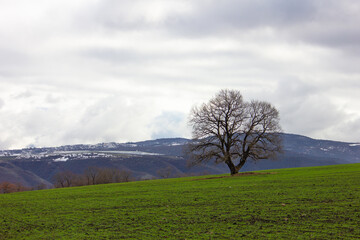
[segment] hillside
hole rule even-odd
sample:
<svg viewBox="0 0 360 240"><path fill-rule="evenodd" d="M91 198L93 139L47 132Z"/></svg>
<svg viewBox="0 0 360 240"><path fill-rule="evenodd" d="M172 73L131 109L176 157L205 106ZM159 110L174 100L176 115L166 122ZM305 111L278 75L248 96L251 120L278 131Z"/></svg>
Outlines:
<svg viewBox="0 0 360 240"><path fill-rule="evenodd" d="M216 165L211 163L203 166L189 169L186 164L187 160L183 152L183 146L190 140L181 138L171 138L128 143L101 143L93 145L80 144L48 148L34 148L15 150L6 150L0 151L0 181L16 181L28 186L34 186L43 184L51 185L52 178L57 172L69 170L81 174L88 166L94 166L123 169L131 172L135 179L147 179L160 178L159 170L169 171L169 176L174 177L188 175L195 175L228 173L227 165L221 164ZM296 167L317 166L360 162L360 144L321 140L317 140L298 135L288 134L283 134L284 153L280 155L278 159L274 161L263 160L256 163L250 161L244 166L243 171Z"/></svg>
<svg viewBox="0 0 360 240"><path fill-rule="evenodd" d="M0 239L165 239L328 239L358 239L360 235L359 225L360 221L360 163L319 167L271 170L255 174L230 177L225 177L220 175L123 183L16 193L0 195Z"/></svg>

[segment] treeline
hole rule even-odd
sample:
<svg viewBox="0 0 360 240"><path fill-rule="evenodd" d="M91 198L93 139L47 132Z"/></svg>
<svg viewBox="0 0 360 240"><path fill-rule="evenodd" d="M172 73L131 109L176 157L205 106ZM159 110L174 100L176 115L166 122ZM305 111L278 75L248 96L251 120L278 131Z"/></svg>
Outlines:
<svg viewBox="0 0 360 240"><path fill-rule="evenodd" d="M0 183L0 194L10 193L17 192L29 191L45 189L48 188L45 184L39 184L38 186L34 187L26 187L19 183L13 183L6 181Z"/></svg>
<svg viewBox="0 0 360 240"><path fill-rule="evenodd" d="M110 168L98 167L88 167L83 174L76 174L70 171L64 171L56 173L53 178L53 186L56 188L70 187L91 185L113 183L117 183L133 181L133 179L130 171ZM45 184L41 184L35 187L26 187L19 183L13 183L5 181L0 183L0 194L28 191L39 190L43 189L52 188L51 186L46 186Z"/></svg>
<svg viewBox="0 0 360 240"><path fill-rule="evenodd" d="M17 183L16 184L8 182L3 182L1 183L0 184L0 193L7 193L18 192L31 190L22 185Z"/></svg>
<svg viewBox="0 0 360 240"><path fill-rule="evenodd" d="M52 179L53 186L48 186L44 184L40 184L35 187L26 187L19 183L15 183L5 182L0 183L0 194L5 193L9 193L27 191L46 189L56 187L54 188L59 188L81 186L102 184L127 182L136 180L132 175L130 171L112 168L90 166L81 174L77 174L73 172L68 170L59 172L54 175ZM208 175L209 173L205 171L201 173L195 173L189 174L182 173L170 166L158 169L157 173L158 177L163 178L185 177L189 176L202 175ZM157 177L154 177L150 179L157 179ZM147 180L145 179L136 179L139 180Z"/></svg>
<svg viewBox="0 0 360 240"><path fill-rule="evenodd" d="M59 188L79 186L93 185L100 184L114 183L127 182L132 181L131 173L130 171L110 168L98 167L88 167L83 174L76 174L70 171L66 171L60 172L54 175L53 179L54 187Z"/></svg>

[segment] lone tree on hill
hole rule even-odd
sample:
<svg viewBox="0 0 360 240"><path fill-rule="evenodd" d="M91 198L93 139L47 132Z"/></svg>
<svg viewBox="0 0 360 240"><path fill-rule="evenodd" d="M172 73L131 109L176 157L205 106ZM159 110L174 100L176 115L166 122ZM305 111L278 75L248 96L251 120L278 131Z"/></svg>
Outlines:
<svg viewBox="0 0 360 240"><path fill-rule="evenodd" d="M221 90L217 95L208 102L203 104L199 107L194 107L191 112L189 122L192 127L192 140L187 147L190 154L191 165L196 165L213 160L217 163L224 162L229 167L231 175L238 173L248 159L255 161L274 158L278 152L281 152L281 129L279 123L279 112L270 103L262 101L257 101L245 102L240 92L235 90Z"/></svg>

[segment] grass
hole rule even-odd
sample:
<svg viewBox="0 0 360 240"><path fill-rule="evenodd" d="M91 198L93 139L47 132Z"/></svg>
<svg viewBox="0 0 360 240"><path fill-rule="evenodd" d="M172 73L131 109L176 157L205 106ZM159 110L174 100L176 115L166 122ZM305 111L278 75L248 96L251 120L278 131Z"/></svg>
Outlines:
<svg viewBox="0 0 360 240"><path fill-rule="evenodd" d="M319 167L273 170L274 174L264 174L217 178L213 176L171 179L59 189L46 190L0 195L0 239L171 239L355 239L360 237L360 164L349 164Z"/></svg>

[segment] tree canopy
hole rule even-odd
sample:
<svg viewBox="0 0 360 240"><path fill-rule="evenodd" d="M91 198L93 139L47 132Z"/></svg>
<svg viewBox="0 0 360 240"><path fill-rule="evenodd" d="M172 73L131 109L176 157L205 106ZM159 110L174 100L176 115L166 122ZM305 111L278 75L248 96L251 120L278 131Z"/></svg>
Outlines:
<svg viewBox="0 0 360 240"><path fill-rule="evenodd" d="M274 158L281 150L281 128L279 122L279 113L277 109L268 102L255 100L248 102L244 101L240 91L234 90L221 90L217 95L208 102L192 109L189 122L192 127L192 140L188 147L190 154L191 164L195 165L213 160L217 163L224 162L229 168L231 174L237 174L249 158L254 161Z"/></svg>

